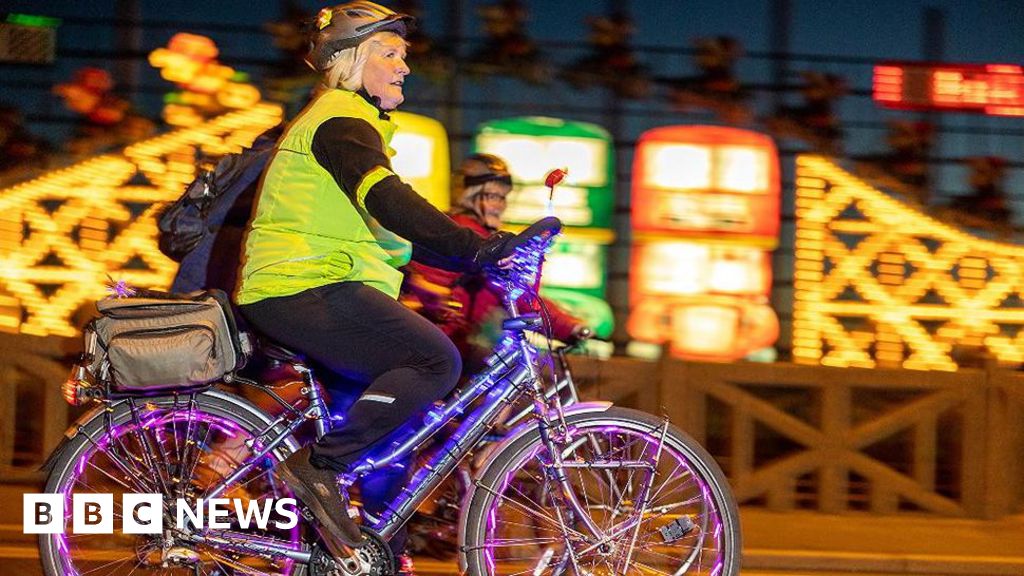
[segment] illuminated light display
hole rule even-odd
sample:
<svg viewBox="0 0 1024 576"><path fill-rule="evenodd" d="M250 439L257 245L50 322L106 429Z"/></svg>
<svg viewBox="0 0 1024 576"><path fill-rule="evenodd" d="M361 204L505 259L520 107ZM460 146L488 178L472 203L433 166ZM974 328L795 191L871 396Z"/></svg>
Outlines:
<svg viewBox="0 0 1024 576"><path fill-rule="evenodd" d="M778 336L778 322L773 310L767 304L771 278L770 253L756 246L727 245L688 241L636 242L631 257L631 312L626 329L632 337L645 342L668 343L674 355L690 359L732 360L773 344ZM705 330L703 334L731 335L728 344L708 344L700 334L689 331L694 325L705 323L711 318L727 318L729 326Z"/></svg>
<svg viewBox="0 0 1024 576"><path fill-rule="evenodd" d="M507 161L515 184L503 219L513 226L529 224L549 214L557 215L567 227L546 260L544 279L544 294L566 307L569 311L588 322L599 336L610 336L613 326L613 313L605 300L607 280L607 246L613 242L612 219L614 208L614 150L609 133L597 125L544 117L524 117L491 121L481 125L475 138L475 151L497 155ZM545 182L547 174L555 168L567 171L563 181L555 189L553 197Z"/></svg>
<svg viewBox="0 0 1024 576"><path fill-rule="evenodd" d="M797 158L793 355L796 362L872 368L878 366L931 370L956 370L965 357L975 362L988 356L1001 363L1013 365L1024 363L1024 307L1020 302L1024 285L1024 248L980 239L925 215L870 186L828 160L814 155Z"/></svg>
<svg viewBox="0 0 1024 576"><path fill-rule="evenodd" d="M157 250L155 214L161 203L176 199L195 174L194 159L198 153L218 155L249 145L260 133L282 121L282 110L276 105L263 103L223 115L196 126L177 130L127 147L120 154L109 154L87 160L0 191L0 330L35 335L76 335L79 311L105 295L108 276L138 286L166 289L177 266Z"/></svg>
<svg viewBox="0 0 1024 576"><path fill-rule="evenodd" d="M673 126L653 129L641 135L634 163L633 224L636 230L668 232L675 236L727 236L733 234L745 239L757 237L777 242L780 186L776 148L770 137L763 134L731 128L708 126Z"/></svg>
<svg viewBox="0 0 1024 576"><path fill-rule="evenodd" d="M576 289L586 292L600 290L604 283L601 272L607 268L604 252L598 243L590 242L570 242L559 243L546 257L545 277L551 286Z"/></svg>
<svg viewBox="0 0 1024 576"><path fill-rule="evenodd" d="M680 306L672 309L671 327L680 334L677 345L682 351L699 356L706 355L717 356L730 353L733 344L737 338L739 319L739 310L733 307L695 304L690 306Z"/></svg>
<svg viewBox="0 0 1024 576"><path fill-rule="evenodd" d="M241 109L254 105L262 99L259 90L247 82L248 76L216 61L219 51L212 39L203 36L186 33L177 33L170 40L166 48L159 48L151 52L148 59L151 65L160 70L160 76L182 88L184 92L168 95L163 117L170 124L176 126L192 126L203 122L205 118L232 109Z"/></svg>
<svg viewBox="0 0 1024 576"><path fill-rule="evenodd" d="M613 150L609 133L597 125L543 117L526 117L487 122L481 126L475 140L475 151L497 155L508 163L515 185L505 217L511 223L529 224L547 215L550 191L544 184L547 173L554 168L567 169L567 176L553 196L554 212L568 226L611 229L614 204L614 171Z"/></svg>
<svg viewBox="0 0 1024 576"><path fill-rule="evenodd" d="M396 152L391 159L393 170L438 209L445 211L450 208L450 157L447 133L442 124L436 120L429 117L398 111L390 113L392 120L399 126L390 145Z"/></svg>
<svg viewBox="0 0 1024 576"><path fill-rule="evenodd" d="M937 64L896 62L879 65L874 67L873 99L884 107L911 110L940 110L964 112L974 112L1000 116L1024 116L1024 69L1018 65Z"/></svg>
<svg viewBox="0 0 1024 576"><path fill-rule="evenodd" d="M711 126L671 126L651 130L641 135L634 158L634 179L632 192L634 243L631 262L629 334L638 341L657 344L668 343L671 354L683 358L707 360L734 360L770 346L778 339L778 319L768 304L771 286L770 251L778 245L780 185L777 150L769 136L739 129Z"/></svg>
<svg viewBox="0 0 1024 576"><path fill-rule="evenodd" d="M61 22L60 18L55 18L46 16L15 13L8 13L6 19L7 23L31 27L36 27L53 28L59 26Z"/></svg>

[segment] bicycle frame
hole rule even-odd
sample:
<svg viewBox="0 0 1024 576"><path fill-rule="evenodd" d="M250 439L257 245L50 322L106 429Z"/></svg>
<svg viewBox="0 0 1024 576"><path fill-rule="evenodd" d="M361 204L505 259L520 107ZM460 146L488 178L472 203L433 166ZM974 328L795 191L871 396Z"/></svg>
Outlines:
<svg viewBox="0 0 1024 576"><path fill-rule="evenodd" d="M437 432L460 417L471 404L485 396L480 405L462 419L456 431L412 478L398 497L387 506L388 513L383 518L370 518L374 529L387 539L409 519L414 511L433 490L483 438L498 420L505 407L514 404L529 393L534 399L533 405L520 412L510 422L522 420L531 412L538 418L537 425L546 430L553 427L553 421L561 415L560 391L568 387L570 401L575 403L577 396L570 379L561 380L546 390L538 373L538 350L527 341L523 330L509 330L485 361L487 368L469 381L463 390L452 395L444 405L433 408L424 416L424 424L415 434L359 461L350 473L341 476L340 483L346 487L372 472L398 463L428 442ZM297 363L294 367L302 375L307 406L303 410L280 416L250 440L254 453L230 475L211 487L205 498L220 497L229 486L247 473L271 451L292 434L308 419L313 419L318 438L330 430L331 422L319 385L310 369ZM242 553L274 554L309 563L310 553L283 542L224 531L207 530L203 532L185 535L187 539ZM520 318L513 303L506 302L513 312L510 321ZM264 438L277 428L273 437Z"/></svg>
<svg viewBox="0 0 1024 576"><path fill-rule="evenodd" d="M561 383L555 382L552 390L546 390L541 377L538 350L527 340L525 332L543 325L537 315L518 313L517 300L529 286L538 278L544 245L533 253L525 275L517 279L513 271L504 278L503 302L508 316L504 323L505 335L485 361L487 369L470 380L464 391L453 394L444 404L429 411L418 431L409 437L358 461L350 472L340 476L339 483L345 489L372 472L398 463L421 447L445 426L459 418L469 406L483 397L481 404L462 419L454 433L413 476L402 491L387 507L382 518L369 518L374 529L387 539L407 521L418 506L457 466L497 423L505 408L527 396L532 397L532 407L520 412L514 420L519 421L532 411L540 437L549 455L552 478L561 489L566 502L597 541L606 536L585 511L566 479L561 450L555 445L569 434L559 393ZM300 364L294 366L303 376L304 390L308 403L303 411L291 410L293 418L279 417L249 442L254 454L233 473L207 491L210 498L222 495L229 485L245 474L308 419L314 419L318 438L330 430L330 419L317 382L309 368ZM185 534L186 538L242 553L276 554L304 562L309 562L310 553L283 542L207 530L201 533ZM260 440L282 423L286 427L264 442ZM570 401L577 400L575 388L569 385Z"/></svg>

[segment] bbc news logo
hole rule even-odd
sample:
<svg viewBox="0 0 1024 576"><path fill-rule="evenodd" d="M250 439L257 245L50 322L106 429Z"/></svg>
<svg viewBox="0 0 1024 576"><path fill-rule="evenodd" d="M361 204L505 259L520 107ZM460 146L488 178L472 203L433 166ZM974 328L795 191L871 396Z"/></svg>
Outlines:
<svg viewBox="0 0 1024 576"><path fill-rule="evenodd" d="M239 528L248 530L251 526L265 531L270 526L285 530L293 528L298 524L297 502L292 498L252 500L217 498L192 502L179 498L165 511L172 512L178 529L189 530L206 528L217 529ZM112 534L114 530L114 517L121 516L121 531L126 534L162 534L164 529L165 507L162 494L125 493L116 509L113 494L91 493L72 495L71 506L72 531L76 534ZM23 496L23 532L27 534L59 534L65 532L65 498L64 494L30 493Z"/></svg>

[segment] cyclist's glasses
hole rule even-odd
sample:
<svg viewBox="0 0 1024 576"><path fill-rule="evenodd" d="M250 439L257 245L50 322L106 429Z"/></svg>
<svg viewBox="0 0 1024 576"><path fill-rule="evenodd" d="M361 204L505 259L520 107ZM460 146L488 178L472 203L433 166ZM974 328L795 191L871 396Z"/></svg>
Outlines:
<svg viewBox="0 0 1024 576"><path fill-rule="evenodd" d="M506 194L487 192L483 192L477 195L481 200L485 202L500 203L504 204L507 203L507 196Z"/></svg>

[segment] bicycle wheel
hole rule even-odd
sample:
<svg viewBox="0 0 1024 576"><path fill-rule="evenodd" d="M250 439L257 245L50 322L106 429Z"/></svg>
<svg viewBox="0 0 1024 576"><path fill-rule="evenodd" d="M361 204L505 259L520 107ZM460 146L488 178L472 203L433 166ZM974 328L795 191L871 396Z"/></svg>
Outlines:
<svg viewBox="0 0 1024 576"><path fill-rule="evenodd" d="M54 461L44 492L64 494L65 509L64 533L39 535L40 556L46 576L197 575L297 576L305 573L305 566L288 559L245 555L223 551L213 544L190 543L176 527L175 500L183 497L195 512L197 499L205 497L210 487L236 470L254 452L246 443L270 423L269 418L245 400L218 392L210 391L196 395L194 404L188 395L138 399L134 411L127 401L114 404L109 412L98 410L61 449ZM281 443L219 497L238 500L244 509L269 505L265 500L291 497L270 471L296 447L291 440ZM163 535L128 535L123 531L121 502L124 493L161 493L164 503ZM113 494L114 510L113 534L72 534L72 494ZM256 538L305 550L305 523L286 529L276 528L277 523L287 524L289 520L272 510L265 530L260 530L253 521L243 528L232 505L231 513L219 519L231 523L226 532L233 537Z"/></svg>
<svg viewBox="0 0 1024 576"><path fill-rule="evenodd" d="M583 510L605 537L597 540L567 504L546 463L551 461L537 431L531 431L504 447L479 478L463 518L464 564L472 575L649 574L733 576L739 573L741 545L738 512L722 471L698 442L654 416L633 410L613 407L604 412L569 415L570 439L563 448L562 458L574 467L565 468L566 477Z"/></svg>

